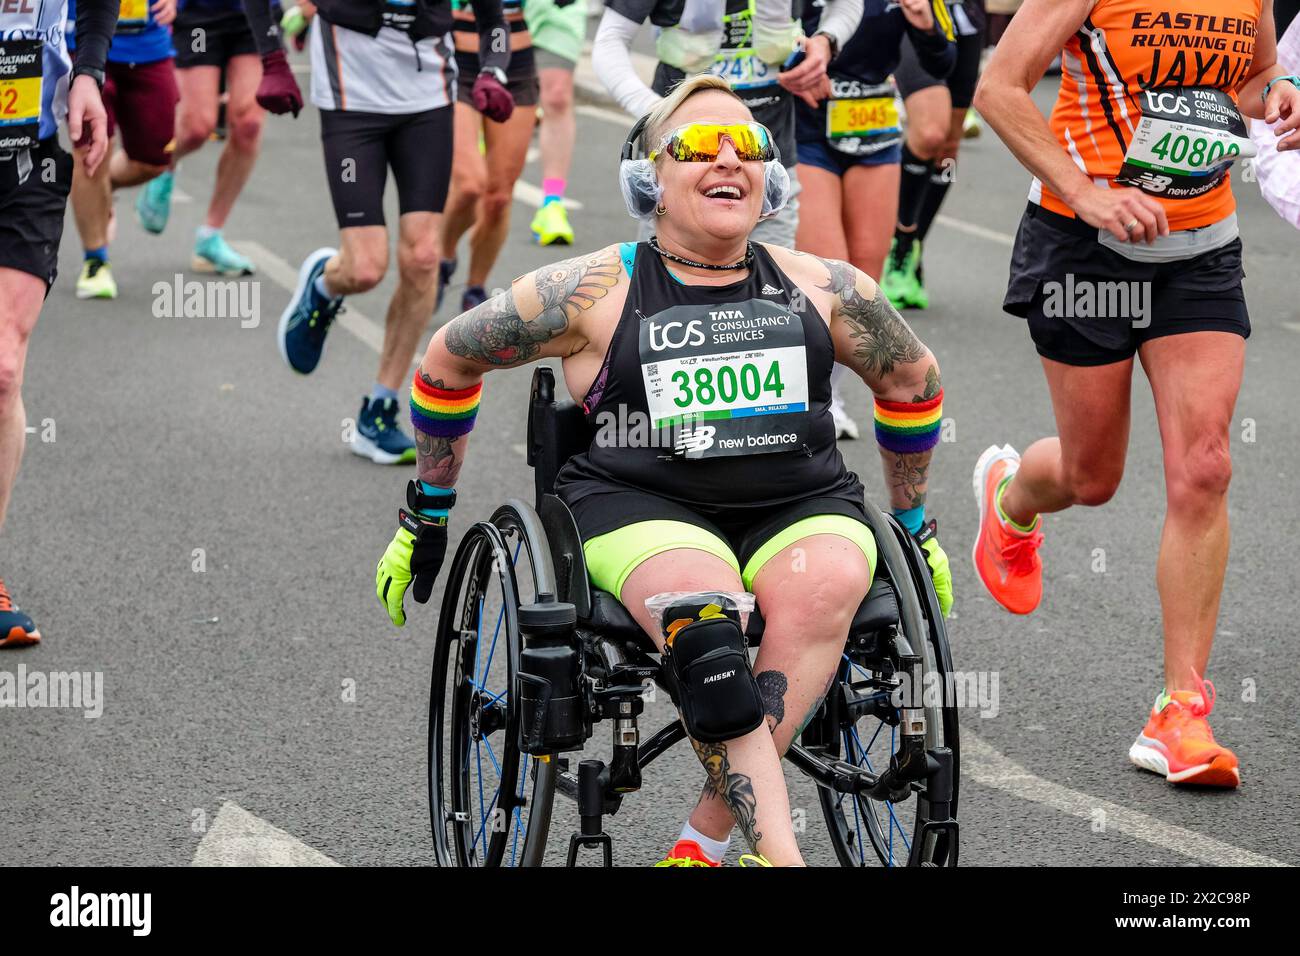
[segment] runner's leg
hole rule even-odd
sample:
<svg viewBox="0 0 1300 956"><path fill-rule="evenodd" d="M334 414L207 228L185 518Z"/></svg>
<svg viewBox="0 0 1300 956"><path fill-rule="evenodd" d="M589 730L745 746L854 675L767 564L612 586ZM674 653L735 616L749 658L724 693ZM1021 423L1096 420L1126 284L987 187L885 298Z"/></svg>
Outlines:
<svg viewBox="0 0 1300 956"><path fill-rule="evenodd" d="M1095 506L1108 502L1119 485L1124 468L1130 425L1131 359L1100 366L1071 366L1042 357L1059 435L1035 441L1021 456L1019 468L1005 488L1001 503L1003 512L1015 523L1028 528L1037 514L1057 512L1076 504Z"/></svg>
<svg viewBox="0 0 1300 956"><path fill-rule="evenodd" d="M487 164L479 149L479 139L484 122L480 114L466 103L457 102L454 106L453 164L450 190L443 218L442 254L449 259L455 258L458 244L465 233L474 225L480 200L487 188Z"/></svg>
<svg viewBox="0 0 1300 956"><path fill-rule="evenodd" d="M828 170L802 162L798 167L800 180L803 186L802 202L804 214L800 219L796 233L796 249L823 258L848 260L849 248L843 221L847 214L842 204L843 184L840 176Z"/></svg>
<svg viewBox="0 0 1300 956"><path fill-rule="evenodd" d="M571 166L573 146L577 136L576 117L574 111L574 82L572 70L552 67L539 70L541 104L544 117L539 133L539 143L544 181L567 181Z"/></svg>
<svg viewBox="0 0 1300 956"><path fill-rule="evenodd" d="M1163 448L1167 509L1157 567L1157 585L1160 596L1164 629L1166 693L1182 690L1202 691L1191 673L1204 674L1214 638L1229 551L1230 538L1227 495L1232 472L1229 434L1244 367L1245 339L1229 332L1204 331L1154 338L1141 346L1138 354L1152 386Z"/></svg>
<svg viewBox="0 0 1300 956"><path fill-rule="evenodd" d="M485 122L487 184L480 200L478 217L470 236L471 253L467 281L470 286L484 286L508 235L514 185L524 167L528 145L536 119L535 110L529 106L515 109L505 123Z"/></svg>
<svg viewBox="0 0 1300 956"><path fill-rule="evenodd" d="M45 298L46 284L37 276L11 268L0 267L0 531L3 527L8 504L24 450L26 438L26 417L21 393L28 344Z"/></svg>
<svg viewBox="0 0 1300 956"><path fill-rule="evenodd" d="M857 198L843 207L843 231L847 238L847 260L879 282L892 236L889 224L896 221L900 175L900 163L893 162L876 165L855 165L846 171L843 181L844 193Z"/></svg>
<svg viewBox="0 0 1300 956"><path fill-rule="evenodd" d="M255 94L262 77L261 59L254 55L241 55L230 58L226 67L228 136L217 167L215 186L207 212L206 225L215 229L223 228L237 199L248 180L257 161L266 113L256 102Z"/></svg>
<svg viewBox="0 0 1300 956"><path fill-rule="evenodd" d="M398 261L399 281L386 315L385 332L377 378L378 383L400 393L403 386L409 386L411 363L426 325L432 313L437 284L437 268L440 261L439 237L442 215L430 212L412 212L401 215L399 226Z"/></svg>
<svg viewBox="0 0 1300 956"><path fill-rule="evenodd" d="M173 159L173 166L186 156L198 150L208 141L216 127L220 89L220 67L205 65L177 68L177 80L180 93L180 100L176 115L176 146Z"/></svg>
<svg viewBox="0 0 1300 956"><path fill-rule="evenodd" d="M324 272L324 282L330 297L354 295L371 290L381 282L387 270L389 251L388 235L385 225L347 227L340 230L339 253L328 260Z"/></svg>

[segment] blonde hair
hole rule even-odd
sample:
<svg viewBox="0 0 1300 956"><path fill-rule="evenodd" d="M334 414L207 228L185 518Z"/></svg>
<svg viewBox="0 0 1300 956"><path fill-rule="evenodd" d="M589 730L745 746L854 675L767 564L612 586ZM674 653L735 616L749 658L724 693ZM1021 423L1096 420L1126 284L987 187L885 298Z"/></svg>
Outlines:
<svg viewBox="0 0 1300 956"><path fill-rule="evenodd" d="M730 86L726 80L714 74L706 72L689 76L679 84L650 111L641 140L643 152L648 153L658 146L658 141L665 131L672 115L689 99L699 93L709 91L725 92L743 104L743 100Z"/></svg>

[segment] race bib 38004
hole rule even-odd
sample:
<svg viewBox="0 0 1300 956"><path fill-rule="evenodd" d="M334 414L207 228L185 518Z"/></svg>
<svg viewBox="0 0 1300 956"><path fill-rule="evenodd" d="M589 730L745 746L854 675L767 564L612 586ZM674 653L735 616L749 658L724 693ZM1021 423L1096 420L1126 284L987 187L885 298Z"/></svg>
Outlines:
<svg viewBox="0 0 1300 956"><path fill-rule="evenodd" d="M1144 111L1114 182L1122 185L1135 186L1152 195L1175 199L1193 198L1216 188L1224 178L1234 160L1255 155L1256 150L1248 135L1244 120L1229 95L1215 87L1173 87L1146 90L1138 97Z"/></svg>
<svg viewBox="0 0 1300 956"><path fill-rule="evenodd" d="M808 375L802 319L782 304L760 298L716 306L675 306L640 321L639 356L652 428L672 428L680 434L678 453L690 458L769 453L799 448L807 441Z"/></svg>

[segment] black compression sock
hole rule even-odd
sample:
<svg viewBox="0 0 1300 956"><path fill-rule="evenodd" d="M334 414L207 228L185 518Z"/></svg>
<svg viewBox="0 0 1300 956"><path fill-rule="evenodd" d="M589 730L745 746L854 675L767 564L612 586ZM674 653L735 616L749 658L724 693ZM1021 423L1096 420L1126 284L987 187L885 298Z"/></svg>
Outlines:
<svg viewBox="0 0 1300 956"><path fill-rule="evenodd" d="M901 179L899 197L898 224L911 228L917 223L921 209L921 204L930 174L930 164L926 161L918 158L904 142L902 150Z"/></svg>
<svg viewBox="0 0 1300 956"><path fill-rule="evenodd" d="M917 222L916 237L920 240L924 240L945 197L949 187L949 169L932 163L929 168L929 176L921 202Z"/></svg>

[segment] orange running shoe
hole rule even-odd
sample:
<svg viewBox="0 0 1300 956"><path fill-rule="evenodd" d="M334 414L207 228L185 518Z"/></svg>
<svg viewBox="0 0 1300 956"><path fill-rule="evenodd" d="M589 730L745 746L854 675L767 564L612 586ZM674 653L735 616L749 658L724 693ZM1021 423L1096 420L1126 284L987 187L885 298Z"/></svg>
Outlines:
<svg viewBox="0 0 1300 956"><path fill-rule="evenodd" d="M721 863L710 860L696 841L684 839L679 839L665 859L655 864L655 867L685 866L690 867L720 867Z"/></svg>
<svg viewBox="0 0 1300 956"><path fill-rule="evenodd" d="M20 647L40 642L40 635L31 618L13 606L10 596L2 580L0 580L0 648Z"/></svg>
<svg viewBox="0 0 1300 956"><path fill-rule="evenodd" d="M1240 785L1238 761L1233 752L1216 742L1207 719L1214 706L1216 695L1212 684L1196 676L1204 691L1174 691L1163 708L1154 708L1143 730L1129 751L1130 760L1139 767L1162 775L1171 783L1233 788Z"/></svg>
<svg viewBox="0 0 1300 956"><path fill-rule="evenodd" d="M1002 517L997 506L997 493L1003 481L1018 470L1020 457L1012 447L992 445L983 452L976 464L973 477L974 492L980 509L979 531L973 549L973 560L979 578L991 596L1009 612L1028 615L1038 607L1042 596L1042 563L1037 551L1043 540L1040 518L1036 518L1031 531L1019 531Z"/></svg>

